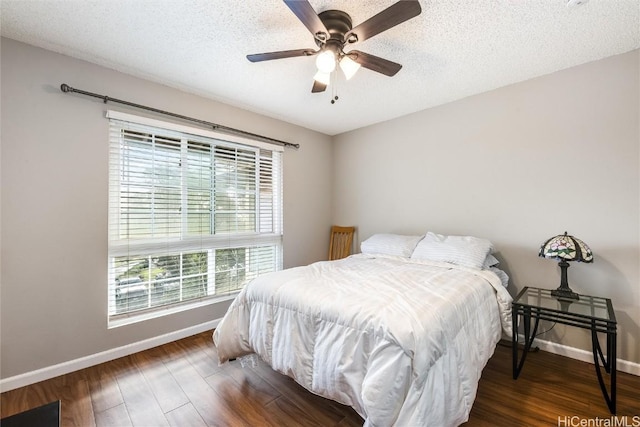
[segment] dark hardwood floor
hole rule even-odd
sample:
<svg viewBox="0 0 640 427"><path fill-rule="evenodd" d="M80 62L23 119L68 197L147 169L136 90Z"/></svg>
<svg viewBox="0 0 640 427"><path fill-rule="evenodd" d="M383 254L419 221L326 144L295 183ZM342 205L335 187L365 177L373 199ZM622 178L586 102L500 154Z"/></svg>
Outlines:
<svg viewBox="0 0 640 427"><path fill-rule="evenodd" d="M0 414L4 417L56 400L62 401L62 426L144 426L361 426L363 421L352 409L309 393L290 379L273 371L262 362L256 367L241 367L238 361L219 367L210 331L126 357L4 393L0 397ZM483 373L478 392L467 426L539 426L578 425L579 419L611 418L603 400L592 365L544 352L530 353L519 380L511 379L511 348L499 344ZM618 418L626 416L630 426L635 419L640 423L640 377L618 373ZM566 417L567 423L560 423L560 418Z"/></svg>

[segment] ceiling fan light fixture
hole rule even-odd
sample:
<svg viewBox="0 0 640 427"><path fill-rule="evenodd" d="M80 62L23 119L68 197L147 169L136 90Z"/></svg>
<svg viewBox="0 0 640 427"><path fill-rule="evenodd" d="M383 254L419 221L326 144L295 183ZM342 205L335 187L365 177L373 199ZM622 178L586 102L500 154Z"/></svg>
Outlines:
<svg viewBox="0 0 640 427"><path fill-rule="evenodd" d="M314 41L319 50L303 49L288 50L247 55L247 59L252 62L258 62L286 58L317 55L316 62L317 70L311 92L316 93L325 91L330 80L334 78L334 84L338 76L331 76L339 64L347 80L353 77L360 66L375 72L391 77L401 69L403 65L357 50L352 50L346 55L344 51L345 46L364 41L407 21L419 15L422 11L419 0L400 0L368 19L354 27L352 19L345 11L330 9L317 13L309 0L283 0L285 4L309 31L314 37ZM567 2L585 2L589 0L563 0ZM332 103L337 99L333 98Z"/></svg>
<svg viewBox="0 0 640 427"><path fill-rule="evenodd" d="M356 74L356 72L360 69L361 65L353 60L346 54L340 61L339 65L345 76L348 81Z"/></svg>
<svg viewBox="0 0 640 427"><path fill-rule="evenodd" d="M330 84L331 76L330 72L326 73L322 71L318 71L314 76L314 80L327 86Z"/></svg>
<svg viewBox="0 0 640 427"><path fill-rule="evenodd" d="M336 57L335 53L331 50L326 49L317 56L316 61L316 65L319 71L323 73L330 73L334 71L336 67Z"/></svg>

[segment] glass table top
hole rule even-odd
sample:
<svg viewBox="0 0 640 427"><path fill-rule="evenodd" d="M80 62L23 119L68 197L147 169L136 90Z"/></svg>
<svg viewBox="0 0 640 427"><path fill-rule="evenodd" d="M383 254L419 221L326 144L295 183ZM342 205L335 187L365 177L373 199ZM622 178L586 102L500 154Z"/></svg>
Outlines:
<svg viewBox="0 0 640 427"><path fill-rule="evenodd" d="M518 305L546 309L556 312L616 322L610 299L605 298L585 295L579 295L579 300L560 299L551 295L551 289L544 289L525 287L514 300L513 304Z"/></svg>

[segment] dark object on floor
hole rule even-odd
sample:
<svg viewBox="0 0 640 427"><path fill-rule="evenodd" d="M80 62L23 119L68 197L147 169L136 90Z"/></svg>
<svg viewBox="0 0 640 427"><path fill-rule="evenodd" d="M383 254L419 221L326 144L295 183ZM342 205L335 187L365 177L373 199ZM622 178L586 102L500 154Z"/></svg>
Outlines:
<svg viewBox="0 0 640 427"><path fill-rule="evenodd" d="M59 400L20 413L9 416L0 420L0 426L5 427L60 427L60 402Z"/></svg>

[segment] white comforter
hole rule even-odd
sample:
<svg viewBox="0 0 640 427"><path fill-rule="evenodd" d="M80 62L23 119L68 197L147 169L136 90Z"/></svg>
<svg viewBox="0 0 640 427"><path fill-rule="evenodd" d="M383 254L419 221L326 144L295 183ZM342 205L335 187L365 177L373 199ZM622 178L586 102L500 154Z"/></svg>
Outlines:
<svg viewBox="0 0 640 427"><path fill-rule="evenodd" d="M412 261L405 258L356 255L339 261L322 262L261 276L246 286L237 297L215 331L213 336L221 362L255 352L274 369L291 377L311 392L353 407L365 420L365 426L452 426L466 422L474 400L481 372L494 350L503 330L509 335L511 298L496 274L490 271L465 269L449 264Z"/></svg>

